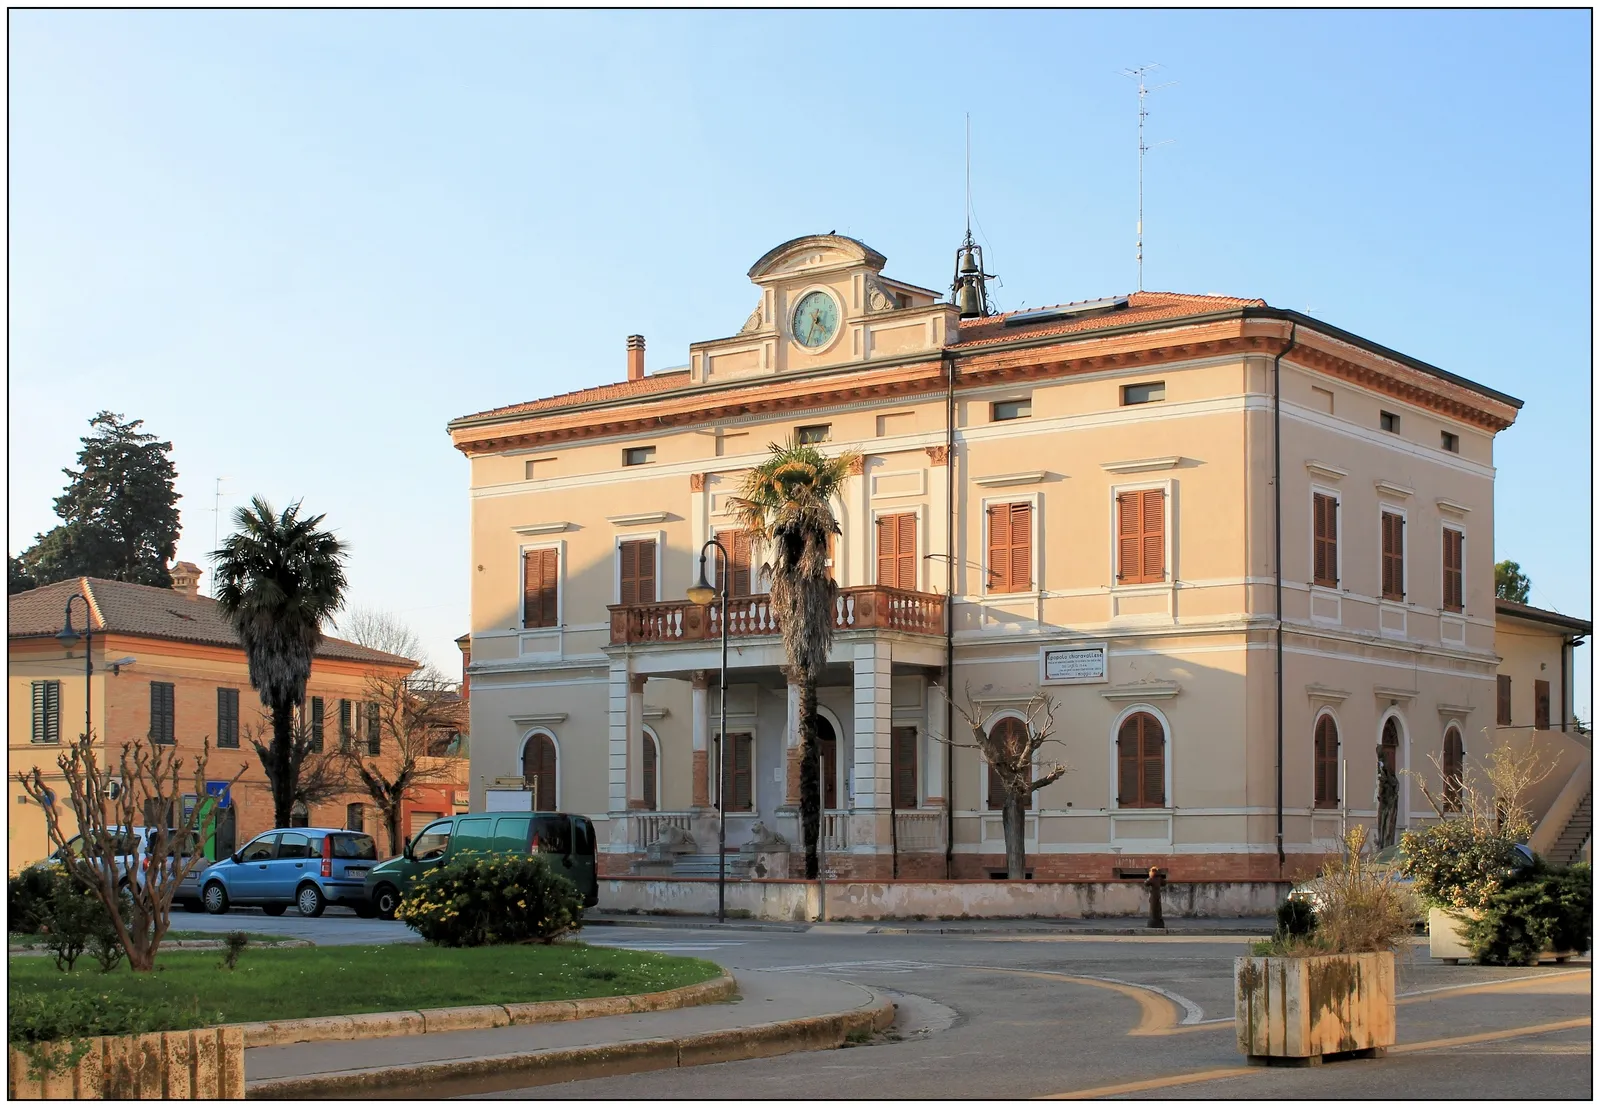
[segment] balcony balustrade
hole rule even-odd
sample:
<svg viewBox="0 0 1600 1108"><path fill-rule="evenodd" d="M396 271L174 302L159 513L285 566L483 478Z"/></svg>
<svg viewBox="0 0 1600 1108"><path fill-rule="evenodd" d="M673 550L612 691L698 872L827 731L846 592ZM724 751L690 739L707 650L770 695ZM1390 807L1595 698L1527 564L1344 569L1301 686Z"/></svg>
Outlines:
<svg viewBox="0 0 1600 1108"><path fill-rule="evenodd" d="M834 627L836 632L875 629L934 635L944 634L944 596L874 585L840 589L834 601ZM720 604L700 605L686 600L610 607L610 644L702 641L721 638ZM728 598L728 633L730 638L774 636L780 632L779 622L767 595Z"/></svg>

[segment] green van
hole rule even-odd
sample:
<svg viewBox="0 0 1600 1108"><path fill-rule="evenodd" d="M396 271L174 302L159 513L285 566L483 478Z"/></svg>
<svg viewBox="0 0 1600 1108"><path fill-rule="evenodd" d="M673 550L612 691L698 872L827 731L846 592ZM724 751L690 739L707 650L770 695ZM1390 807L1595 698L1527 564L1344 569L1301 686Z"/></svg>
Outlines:
<svg viewBox="0 0 1600 1108"><path fill-rule="evenodd" d="M596 842L592 823L583 816L558 813L478 813L441 818L428 824L406 846L403 853L372 868L364 882L367 899L383 919L394 919L400 899L418 877L455 856L468 852L538 853L548 856L549 863L574 883L586 907L597 905Z"/></svg>

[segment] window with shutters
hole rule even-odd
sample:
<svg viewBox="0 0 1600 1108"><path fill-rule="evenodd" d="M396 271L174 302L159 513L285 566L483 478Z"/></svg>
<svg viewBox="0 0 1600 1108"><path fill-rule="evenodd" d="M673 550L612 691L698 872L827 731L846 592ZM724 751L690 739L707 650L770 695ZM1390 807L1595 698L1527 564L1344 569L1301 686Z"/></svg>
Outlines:
<svg viewBox="0 0 1600 1108"><path fill-rule="evenodd" d="M1332 809L1339 807L1339 737L1336 723L1331 715L1324 714L1317 720L1314 731L1314 807L1322 809Z"/></svg>
<svg viewBox="0 0 1600 1108"><path fill-rule="evenodd" d="M1313 493L1313 584L1334 589L1339 585L1338 534L1339 501L1336 496L1322 493Z"/></svg>
<svg viewBox="0 0 1600 1108"><path fill-rule="evenodd" d="M1381 515L1381 596L1387 600L1400 601L1405 599L1404 535L1405 518L1399 513L1384 511Z"/></svg>
<svg viewBox="0 0 1600 1108"><path fill-rule="evenodd" d="M618 545L619 581L619 603L624 605L647 604L655 603L658 598L656 588L656 540L625 540Z"/></svg>
<svg viewBox="0 0 1600 1108"><path fill-rule="evenodd" d="M366 702L365 707L365 724L367 752L369 756L378 756L381 752L381 726L380 705L376 702Z"/></svg>
<svg viewBox="0 0 1600 1108"><path fill-rule="evenodd" d="M1027 724L1016 716L1006 716L995 722L990 729L991 740L998 743L1003 757L1016 758L1024 748L1028 739ZM1003 810L1006 798L1006 792L1001 778L992 765L986 763L986 806L992 810ZM1029 792L1023 799L1023 809L1032 809L1033 792Z"/></svg>
<svg viewBox="0 0 1600 1108"><path fill-rule="evenodd" d="M557 779L558 761L556 744L551 736L536 732L525 741L522 757L522 769L525 785L533 792L532 803L534 811L557 811Z"/></svg>
<svg viewBox="0 0 1600 1108"><path fill-rule="evenodd" d="M150 738L154 743L171 744L175 742L175 687L172 683L158 682L150 682Z"/></svg>
<svg viewBox="0 0 1600 1108"><path fill-rule="evenodd" d="M217 748L222 749L234 749L239 747L239 690L234 688L219 688L217 690Z"/></svg>
<svg viewBox="0 0 1600 1108"><path fill-rule="evenodd" d="M749 811L753 809L753 741L750 733L730 733L722 744L727 797L726 811Z"/></svg>
<svg viewBox="0 0 1600 1108"><path fill-rule="evenodd" d="M1119 491L1115 496L1116 514L1117 552L1116 580L1118 584L1155 583L1164 581L1166 576L1165 553L1165 489L1157 489Z"/></svg>
<svg viewBox="0 0 1600 1108"><path fill-rule="evenodd" d="M1464 608L1463 585L1463 566L1464 536L1462 531L1446 526L1442 533L1442 584L1443 606L1446 610L1460 612Z"/></svg>
<svg viewBox="0 0 1600 1108"><path fill-rule="evenodd" d="M1534 729L1539 730L1548 730L1550 726L1550 685L1548 681L1542 680L1534 680Z"/></svg>
<svg viewBox="0 0 1600 1108"><path fill-rule="evenodd" d="M325 722L325 702L323 697L311 697L310 702L310 717L309 721L310 735L310 750L314 752L321 752L324 748Z"/></svg>
<svg viewBox="0 0 1600 1108"><path fill-rule="evenodd" d="M32 720L31 743L58 744L60 740L60 682L55 680L32 682Z"/></svg>
<svg viewBox="0 0 1600 1108"><path fill-rule="evenodd" d="M1118 773L1117 806L1124 808L1161 808L1167 806L1165 782L1165 735L1161 723L1153 714L1141 711L1129 715L1119 727L1116 741Z"/></svg>
<svg viewBox="0 0 1600 1108"><path fill-rule="evenodd" d="M659 809L658 796L658 771L659 749L656 738L647 732L642 735L642 801L645 810L655 811Z"/></svg>
<svg viewBox="0 0 1600 1108"><path fill-rule="evenodd" d="M556 627L559 623L559 551L555 547L523 551L523 592L524 596L523 623L525 628Z"/></svg>
<svg viewBox="0 0 1600 1108"><path fill-rule="evenodd" d="M1444 742L1441 763L1443 779L1443 805L1446 812L1460 812L1463 790L1464 750L1460 731L1452 725L1447 729Z"/></svg>
<svg viewBox="0 0 1600 1108"><path fill-rule="evenodd" d="M1033 503L1019 503L991 505L987 508L987 591L991 593L1012 593L1033 591L1033 576L1032 531Z"/></svg>
<svg viewBox="0 0 1600 1108"><path fill-rule="evenodd" d="M741 530L718 531L716 537L723 545L727 553L730 596L751 596L753 587L760 582L752 575L753 536L748 532ZM713 570L721 567L714 565Z"/></svg>
<svg viewBox="0 0 1600 1108"><path fill-rule="evenodd" d="M339 703L339 748L341 752L349 752L352 746L354 730L353 719L353 703L347 699L341 699Z"/></svg>
<svg viewBox="0 0 1600 1108"><path fill-rule="evenodd" d="M364 832L364 806L359 803L347 804L346 823L346 829L351 831Z"/></svg>
<svg viewBox="0 0 1600 1108"><path fill-rule="evenodd" d="M891 773L893 806L898 809L916 809L919 805L919 789L917 747L917 728L909 726L891 728Z"/></svg>
<svg viewBox="0 0 1600 1108"><path fill-rule="evenodd" d="M876 519L877 584L899 589L914 590L917 586L917 517L914 512L880 516Z"/></svg>
<svg viewBox="0 0 1600 1108"><path fill-rule="evenodd" d="M1502 726L1509 726L1512 721L1512 680L1510 676L1502 674L1497 676L1497 695L1496 724Z"/></svg>

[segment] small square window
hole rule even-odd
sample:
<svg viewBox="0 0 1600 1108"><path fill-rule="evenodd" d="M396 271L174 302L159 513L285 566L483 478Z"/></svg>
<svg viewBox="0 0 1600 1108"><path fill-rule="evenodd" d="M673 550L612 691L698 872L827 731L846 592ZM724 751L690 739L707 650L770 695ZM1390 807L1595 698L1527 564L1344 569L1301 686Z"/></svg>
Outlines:
<svg viewBox="0 0 1600 1108"><path fill-rule="evenodd" d="M654 461L656 448L651 446L628 448L624 449L623 463L626 467L650 463Z"/></svg>
<svg viewBox="0 0 1600 1108"><path fill-rule="evenodd" d="M1380 411L1380 428L1387 432L1399 434L1400 429L1400 417L1396 414L1385 411Z"/></svg>
<svg viewBox="0 0 1600 1108"><path fill-rule="evenodd" d="M819 444L829 441L831 424L817 424L815 425L801 426L796 429L796 441L800 444Z"/></svg>
<svg viewBox="0 0 1600 1108"><path fill-rule="evenodd" d="M1031 399L1024 399L993 402L991 410L991 420L995 422L1026 418L1031 416Z"/></svg>
<svg viewBox="0 0 1600 1108"><path fill-rule="evenodd" d="M1458 435L1444 430L1441 434L1441 443L1442 449L1449 452L1456 453L1460 452Z"/></svg>
<svg viewBox="0 0 1600 1108"><path fill-rule="evenodd" d="M1165 397L1164 382L1151 382L1124 386L1122 390L1122 405L1132 405L1163 401Z"/></svg>

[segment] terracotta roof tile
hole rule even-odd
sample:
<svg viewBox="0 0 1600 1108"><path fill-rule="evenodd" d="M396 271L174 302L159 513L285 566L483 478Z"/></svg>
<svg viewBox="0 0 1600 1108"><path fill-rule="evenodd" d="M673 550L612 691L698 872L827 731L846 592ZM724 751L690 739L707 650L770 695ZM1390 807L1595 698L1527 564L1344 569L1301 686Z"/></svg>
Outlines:
<svg viewBox="0 0 1600 1108"><path fill-rule="evenodd" d="M66 599L75 592L86 597L94 614L93 628L97 630L242 649L239 639L215 600L200 595L192 598L172 590L113 580L90 578L75 578L9 596L8 601L8 639L50 637L61 631ZM416 667L415 661L326 636L316 651L315 657L401 666ZM74 611L75 626L81 612Z"/></svg>
<svg viewBox="0 0 1600 1108"><path fill-rule="evenodd" d="M1044 320L1036 324L1006 326L1005 321L1014 316L1050 309L1046 307L1021 309L1015 312L960 322L959 341L952 344L953 349L959 350L1021 338L1068 334L1136 323L1157 321L1205 312L1252 306L1266 306L1266 301L1215 295L1197 295L1146 291L1129 294L1128 308L1077 319ZM1074 307L1071 303L1051 307Z"/></svg>
<svg viewBox="0 0 1600 1108"><path fill-rule="evenodd" d="M552 409L651 394L682 386L689 382L690 371L686 369L645 376L644 378L577 390L528 402L488 410L461 417L459 419L473 419L483 417L511 416Z"/></svg>

